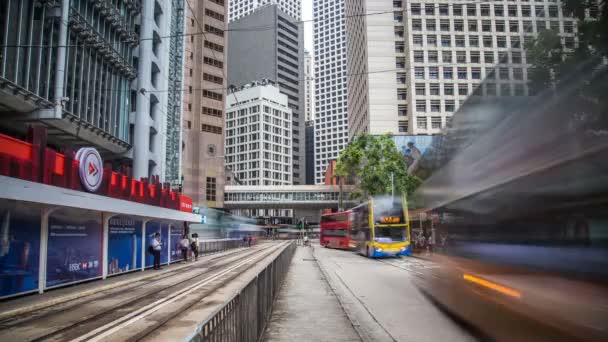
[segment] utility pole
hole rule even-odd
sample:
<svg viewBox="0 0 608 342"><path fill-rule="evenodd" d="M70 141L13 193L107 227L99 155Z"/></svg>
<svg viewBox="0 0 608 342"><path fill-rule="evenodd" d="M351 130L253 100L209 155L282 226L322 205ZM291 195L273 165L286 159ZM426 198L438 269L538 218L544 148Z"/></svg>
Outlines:
<svg viewBox="0 0 608 342"><path fill-rule="evenodd" d="M395 173L391 172L391 195L393 199L394 197L394 174Z"/></svg>

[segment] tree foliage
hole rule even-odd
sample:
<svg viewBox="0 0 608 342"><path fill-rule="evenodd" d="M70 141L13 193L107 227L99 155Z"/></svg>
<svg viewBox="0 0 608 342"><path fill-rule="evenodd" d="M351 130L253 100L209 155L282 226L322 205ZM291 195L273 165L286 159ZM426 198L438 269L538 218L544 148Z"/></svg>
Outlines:
<svg viewBox="0 0 608 342"><path fill-rule="evenodd" d="M391 135L374 136L368 135L361 135L349 144L339 156L336 167L336 176L353 177L361 192L355 192L356 196L364 197L368 195L374 195L390 194L392 189L391 184L391 174L393 178L395 194L412 193L421 182L419 178L407 174L407 166L403 157L398 150Z"/></svg>

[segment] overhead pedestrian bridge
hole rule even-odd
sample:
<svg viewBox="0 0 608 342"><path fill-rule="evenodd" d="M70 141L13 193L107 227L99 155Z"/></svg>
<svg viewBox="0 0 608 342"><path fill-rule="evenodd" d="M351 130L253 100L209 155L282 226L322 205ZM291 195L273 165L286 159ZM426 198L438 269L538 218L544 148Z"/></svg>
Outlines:
<svg viewBox="0 0 608 342"><path fill-rule="evenodd" d="M293 185L271 186L256 186L230 185L225 187L225 196L224 207L227 209L257 209L261 208L276 209L323 209L330 208L337 209L339 205L340 190L338 185ZM358 201L350 200L350 195L355 187L346 185L342 187L342 207L347 208L357 205Z"/></svg>

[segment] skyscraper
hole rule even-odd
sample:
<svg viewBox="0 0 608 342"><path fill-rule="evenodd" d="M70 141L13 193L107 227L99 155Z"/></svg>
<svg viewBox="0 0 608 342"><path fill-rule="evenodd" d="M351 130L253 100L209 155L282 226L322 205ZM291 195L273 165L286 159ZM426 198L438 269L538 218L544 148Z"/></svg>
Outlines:
<svg viewBox="0 0 608 342"><path fill-rule="evenodd" d="M346 31L345 4L346 0L313 0L314 29L315 97L314 101L315 105L315 180L316 184L323 183L323 179L328 162L337 158L347 142L348 119L347 114L347 81L346 50Z"/></svg>
<svg viewBox="0 0 608 342"><path fill-rule="evenodd" d="M543 30L553 30L561 37L564 50L572 49L576 43L574 20L564 17L557 1L531 1L525 0L476 2L464 3L454 0L431 1L347 0L346 13L352 15L365 11L376 14L349 18L347 29L348 35L347 50L349 74L358 76L349 78L349 138L361 133L378 134L437 134L444 128L452 115L471 94L487 96L528 96L528 66L523 46ZM387 8L393 8L394 12L386 12Z"/></svg>
<svg viewBox="0 0 608 342"><path fill-rule="evenodd" d="M229 22L230 22L247 15L251 13L260 7L271 4L277 5L279 9L294 19L298 21L301 19L301 0L230 0L229 11Z"/></svg>
<svg viewBox="0 0 608 342"><path fill-rule="evenodd" d="M200 1L186 0L186 33L187 31L185 54L184 100L183 141L182 145L183 161L183 190L186 195L192 197L194 206L217 208L223 207L223 192L225 180L224 153L224 117L226 86L226 28L227 8L223 0L204 0Z"/></svg>
<svg viewBox="0 0 608 342"><path fill-rule="evenodd" d="M42 1L24 0L3 2L0 18L4 33L0 39L3 50L0 54L0 110L3 116L1 128L16 134L23 134L28 123L35 122L48 128L49 142L55 146L75 149L82 146L91 146L97 148L106 161L112 162L114 167L132 166L135 179L159 174L161 181L171 181L179 177L179 148L179 99L181 92L181 69L182 57L179 44L182 38L180 0L164 1L155 0L98 2L82 1Z"/></svg>
<svg viewBox="0 0 608 342"><path fill-rule="evenodd" d="M292 18L280 10L277 5L269 5L258 9L252 13L229 24L229 55L228 85L238 87L259 80L267 79L275 82L282 94L287 95L289 107L292 111L292 140L293 184L305 184L305 124L304 110L305 104L304 89L303 34L303 25L294 23ZM271 27L272 29L253 30L255 27Z"/></svg>

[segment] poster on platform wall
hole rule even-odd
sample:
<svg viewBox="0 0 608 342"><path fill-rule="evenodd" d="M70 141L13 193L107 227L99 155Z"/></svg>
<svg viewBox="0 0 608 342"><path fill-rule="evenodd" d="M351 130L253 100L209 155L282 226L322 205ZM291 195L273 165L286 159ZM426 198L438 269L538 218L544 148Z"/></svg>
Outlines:
<svg viewBox="0 0 608 342"><path fill-rule="evenodd" d="M52 287L99 277L102 275L102 232L101 213L89 210L75 209L61 209L52 213L49 217L46 287Z"/></svg>
<svg viewBox="0 0 608 342"><path fill-rule="evenodd" d="M4 297L36 290L38 286L39 258L40 240L41 208L7 200L0 200L0 297Z"/></svg>
<svg viewBox="0 0 608 342"><path fill-rule="evenodd" d="M109 219L108 256L108 275L131 271L136 269L141 268L142 225L142 221L133 218L128 216L115 216Z"/></svg>
<svg viewBox="0 0 608 342"><path fill-rule="evenodd" d="M151 242L157 232L161 234L161 254L160 263L162 264L168 262L168 253L169 243L168 239L169 235L169 224L167 223L156 221L150 221L146 223L146 258L145 267L153 267L153 255L149 251L149 246L151 246Z"/></svg>
<svg viewBox="0 0 608 342"><path fill-rule="evenodd" d="M170 228L171 234L171 252L170 254L171 258L171 262L182 260L183 258L181 250L181 241L183 237L183 228L180 226L176 226L175 224L171 224Z"/></svg>

